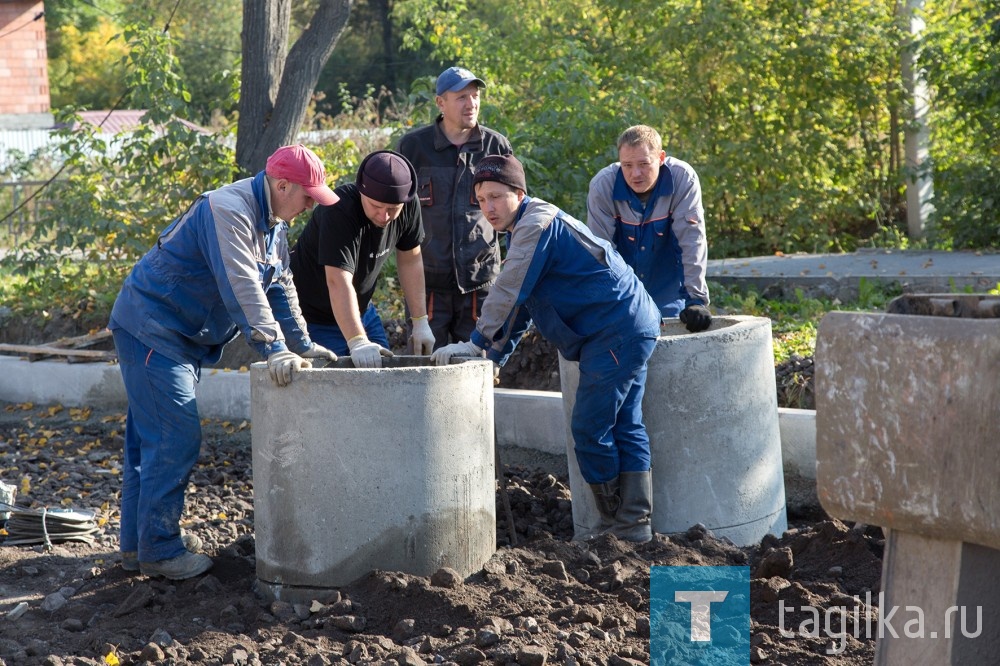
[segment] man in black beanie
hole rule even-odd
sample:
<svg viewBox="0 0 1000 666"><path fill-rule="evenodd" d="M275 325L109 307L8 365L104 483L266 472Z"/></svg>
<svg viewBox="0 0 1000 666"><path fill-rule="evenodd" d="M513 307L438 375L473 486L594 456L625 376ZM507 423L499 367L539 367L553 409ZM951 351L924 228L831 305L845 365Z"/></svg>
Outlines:
<svg viewBox="0 0 1000 666"><path fill-rule="evenodd" d="M383 357L392 357L383 324L371 300L380 273L390 251L395 250L399 278L412 322L411 343L416 354L430 354L434 345L434 337L427 320L423 265L420 244L424 236L419 203L415 196L417 184L416 173L407 159L394 151L384 150L369 154L360 164L355 183L339 186L335 191L341 200L336 204L316 208L291 253L291 267L303 314L313 338L338 355L350 354L355 366L361 368L381 368Z"/></svg>
<svg viewBox="0 0 1000 666"><path fill-rule="evenodd" d="M597 238L587 227L550 203L527 196L524 168L514 156L488 156L477 165L473 185L482 212L497 233L507 233L507 254L503 267L485 302L470 340L440 347L430 356L433 364L448 365L452 356L483 356L503 366L530 323L569 361L579 361L580 377L571 423L577 462L601 513L603 528L624 540L643 543L652 540L652 498L649 438L641 415L648 361L659 333L660 312L634 272L607 241Z"/></svg>

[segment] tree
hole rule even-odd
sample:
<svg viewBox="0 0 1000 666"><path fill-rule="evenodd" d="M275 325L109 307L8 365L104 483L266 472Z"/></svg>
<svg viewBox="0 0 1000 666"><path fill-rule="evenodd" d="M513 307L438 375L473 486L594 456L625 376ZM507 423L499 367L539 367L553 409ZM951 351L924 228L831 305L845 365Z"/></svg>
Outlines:
<svg viewBox="0 0 1000 666"><path fill-rule="evenodd" d="M962 248L1000 247L1000 198L997 194L997 184L1000 180L1000 0L959 0L952 3L927 2L928 31L921 55L933 93L931 112L931 153L935 186L934 203L936 211L929 230L936 243Z"/></svg>
<svg viewBox="0 0 1000 666"><path fill-rule="evenodd" d="M595 171L615 159L614 138L628 125L642 123L659 128L669 153L692 164L700 174L714 257L778 251L850 249L879 232L893 240L899 175L890 156L895 138L890 122L899 106L897 57L902 40L892 0L802 0L690 2L686 0L499 0L409 0L398 7L415 27L406 34L404 44L431 44L435 58L465 65L489 81L483 120L507 133L528 171L530 189L577 216L584 216L587 185Z"/></svg>
<svg viewBox="0 0 1000 666"><path fill-rule="evenodd" d="M137 0L125 4L117 0L104 0L99 6L71 0L47 0L45 6L50 87L53 108L109 109L125 94L123 64L129 46L121 34L125 26L142 26L167 31L172 39L171 47L192 102L184 110L184 118L202 125L212 124L217 127L226 122L212 121L215 115L230 117L236 109L236 96L231 89L238 84L236 74L240 50L241 0L219 0L207 3L164 3L153 0ZM134 105L127 99L123 105Z"/></svg>
<svg viewBox="0 0 1000 666"><path fill-rule="evenodd" d="M369 88L377 90L384 89L394 94L391 98L381 96L381 103L400 100L396 93L409 87L415 79L424 76L435 76L444 66L428 57L429 47L408 51L401 50L401 34L407 29L404 20L397 15L396 7L406 5L398 0L357 0L352 8L350 23L336 49L324 68L316 89L325 95L325 104L319 109L330 115L340 111L336 104L345 97L363 97Z"/></svg>
<svg viewBox="0 0 1000 666"><path fill-rule="evenodd" d="M241 0L217 0L199 3L195 2L165 3L158 0L134 0L126 4L121 14L123 24L145 24L167 30L172 40L172 50L177 59L184 85L191 97L185 117L199 124L218 126L236 113L237 97L231 90L238 82L241 29ZM212 118L220 114L222 119Z"/></svg>
<svg viewBox="0 0 1000 666"><path fill-rule="evenodd" d="M308 25L289 50L291 0L245 0L243 14L242 79L236 152L237 165L247 174L262 169L267 158L277 147L292 142L305 117L309 102L323 66L330 56L347 23L353 0L321 0Z"/></svg>
<svg viewBox="0 0 1000 666"><path fill-rule="evenodd" d="M116 103L125 91L122 60L127 53L127 46L123 40L114 38L120 28L106 17L101 16L85 31L72 24L64 24L53 29L46 27L53 42L59 45L48 59L51 106L56 109L68 106L85 109L109 109Z"/></svg>

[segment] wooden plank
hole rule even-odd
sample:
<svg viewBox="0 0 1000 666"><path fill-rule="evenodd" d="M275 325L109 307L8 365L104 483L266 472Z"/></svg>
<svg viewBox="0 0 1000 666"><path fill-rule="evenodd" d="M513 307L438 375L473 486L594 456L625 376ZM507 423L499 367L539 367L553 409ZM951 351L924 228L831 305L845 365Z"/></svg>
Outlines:
<svg viewBox="0 0 1000 666"><path fill-rule="evenodd" d="M59 348L77 348L90 347L112 337L111 331L105 328L93 333L73 337L61 338L53 342L45 343L45 346L49 346Z"/></svg>
<svg viewBox="0 0 1000 666"><path fill-rule="evenodd" d="M44 343L42 346L55 348L66 349L70 348L77 349L88 347L101 342L113 336L109 329L103 329L95 333L90 333L73 337L61 338L53 342ZM32 354L28 357L30 361L42 360L51 356L51 354L46 353L44 354ZM88 362L92 360L88 358L79 358L67 355L66 359L68 363L79 362Z"/></svg>
<svg viewBox="0 0 1000 666"><path fill-rule="evenodd" d="M117 358L115 352L109 351L70 349L63 349L46 345L30 345L8 344L0 344L0 352L13 352L17 354L42 357L51 356L61 356L78 360L89 360L98 361L113 360ZM39 360L37 357L29 360Z"/></svg>

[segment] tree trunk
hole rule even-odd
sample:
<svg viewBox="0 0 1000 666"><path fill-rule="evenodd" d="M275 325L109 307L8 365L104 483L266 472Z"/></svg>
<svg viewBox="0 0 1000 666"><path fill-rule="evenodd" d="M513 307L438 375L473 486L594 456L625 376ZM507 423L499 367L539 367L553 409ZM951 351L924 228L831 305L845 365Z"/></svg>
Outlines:
<svg viewBox="0 0 1000 666"><path fill-rule="evenodd" d="M395 46L395 38L391 14L391 0L375 0L374 4L381 28L383 59L383 85L391 91L395 91L397 86L395 73L397 65L394 61L398 50Z"/></svg>
<svg viewBox="0 0 1000 666"><path fill-rule="evenodd" d="M290 0L244 0L242 52L243 56L236 155L237 165L245 176L262 170L267 158L276 148L293 142L305 118L307 107L323 66L329 58L347 23L353 0L321 0L308 26L291 48L287 49L291 4Z"/></svg>

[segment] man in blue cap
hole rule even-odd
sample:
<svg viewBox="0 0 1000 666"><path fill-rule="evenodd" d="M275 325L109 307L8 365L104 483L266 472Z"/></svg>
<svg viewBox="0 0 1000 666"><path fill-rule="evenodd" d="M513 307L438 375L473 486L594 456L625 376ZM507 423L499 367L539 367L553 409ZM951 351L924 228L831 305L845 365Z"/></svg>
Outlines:
<svg viewBox="0 0 1000 666"><path fill-rule="evenodd" d="M413 130L402 137L397 150L414 165L418 178L417 196L420 202L425 236L422 247L426 287L427 313L435 339L435 349L453 342L467 341L475 328L482 304L500 271L500 253L497 235L480 211L472 186L476 165L487 156L512 154L511 144L503 135L479 124L480 94L486 83L467 69L460 67L450 67L437 76L435 101L440 112L434 123Z"/></svg>

